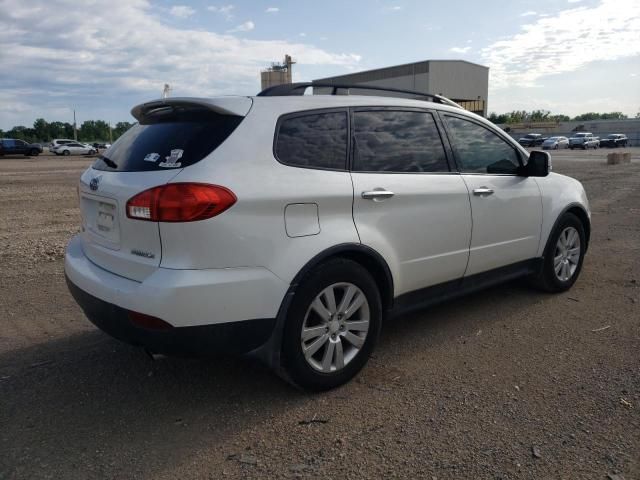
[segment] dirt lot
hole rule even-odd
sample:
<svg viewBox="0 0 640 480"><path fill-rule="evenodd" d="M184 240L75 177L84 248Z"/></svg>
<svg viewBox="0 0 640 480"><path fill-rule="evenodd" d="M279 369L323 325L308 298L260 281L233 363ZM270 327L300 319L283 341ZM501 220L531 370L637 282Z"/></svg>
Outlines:
<svg viewBox="0 0 640 480"><path fill-rule="evenodd" d="M290 388L260 366L244 359L199 360L169 359L154 362L141 351L114 341L90 325L68 294L63 277L63 247L79 223L75 182L90 160L81 158L0 159L0 479L77 478L215 479L220 478L549 478L640 479L640 149L635 149L632 165L605 166L605 151L555 153L554 169L582 180L589 194L593 213L593 237L581 278L569 293L554 296L538 293L520 284L509 284L388 323L374 357L356 381L327 394L309 395Z"/></svg>

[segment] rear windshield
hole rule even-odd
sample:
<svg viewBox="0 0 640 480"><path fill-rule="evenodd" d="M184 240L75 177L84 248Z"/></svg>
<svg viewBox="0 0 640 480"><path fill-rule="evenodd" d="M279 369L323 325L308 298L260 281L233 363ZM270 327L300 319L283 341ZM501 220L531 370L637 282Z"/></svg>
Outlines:
<svg viewBox="0 0 640 480"><path fill-rule="evenodd" d="M93 169L112 171L153 171L186 167L199 162L223 143L240 123L244 117L217 114L210 111L199 110L165 115L147 119L135 125L124 134L95 161Z"/></svg>

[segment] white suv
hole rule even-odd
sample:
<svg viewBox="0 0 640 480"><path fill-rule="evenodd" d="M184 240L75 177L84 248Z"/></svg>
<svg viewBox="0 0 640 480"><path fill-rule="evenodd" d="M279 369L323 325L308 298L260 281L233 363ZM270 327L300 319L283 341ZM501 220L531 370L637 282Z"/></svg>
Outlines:
<svg viewBox="0 0 640 480"><path fill-rule="evenodd" d="M295 84L266 90L256 97L170 98L139 105L131 111L138 122L81 175L79 189L83 231L69 242L64 265L70 291L92 322L114 337L162 354L205 354L251 352L298 386L314 390L330 389L349 380L363 367L373 349L383 321L408 310L526 275L539 286L554 293L571 288L580 272L590 233L590 212L585 192L579 181L550 172L549 155L543 151L528 152L496 126L437 95L427 101L388 97L336 95L297 95L309 84Z"/></svg>

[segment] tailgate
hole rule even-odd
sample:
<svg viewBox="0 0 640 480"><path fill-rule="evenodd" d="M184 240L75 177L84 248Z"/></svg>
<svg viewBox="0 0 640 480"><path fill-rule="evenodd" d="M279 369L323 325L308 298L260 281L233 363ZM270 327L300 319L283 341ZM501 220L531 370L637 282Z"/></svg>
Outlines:
<svg viewBox="0 0 640 480"><path fill-rule="evenodd" d="M126 203L129 199L142 191L155 186L165 184L179 173L180 169L151 172L108 172L95 170L90 168L82 175L79 188L80 204L82 220L82 243L85 254L92 262L108 271L133 280L142 281L159 266L162 254L158 223L128 219L126 212ZM91 188L92 183L95 189Z"/></svg>

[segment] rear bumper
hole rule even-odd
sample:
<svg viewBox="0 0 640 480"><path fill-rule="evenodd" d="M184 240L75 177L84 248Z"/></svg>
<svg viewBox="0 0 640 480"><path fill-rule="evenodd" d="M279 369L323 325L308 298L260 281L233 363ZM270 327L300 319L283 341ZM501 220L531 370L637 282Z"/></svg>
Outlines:
<svg viewBox="0 0 640 480"><path fill-rule="evenodd" d="M93 296L79 288L67 277L67 284L72 295L90 321L110 336L129 344L146 348L152 352L173 355L188 355L203 356L221 354L244 353L253 350L267 342L271 335L275 326L275 318L267 319L259 319L208 325L172 328L165 330L153 330L138 326L130 321L127 310Z"/></svg>
<svg viewBox="0 0 640 480"><path fill-rule="evenodd" d="M280 306L289 286L265 268L236 268L205 270L175 270L159 268L141 282L134 281L109 272L91 262L84 253L80 238L76 236L70 241L65 254L65 272L70 291L89 319L102 330L123 341L148 348L159 353L205 353L249 351L264 343L270 336ZM128 310L158 318L174 327L161 331L138 327L129 320Z"/></svg>

